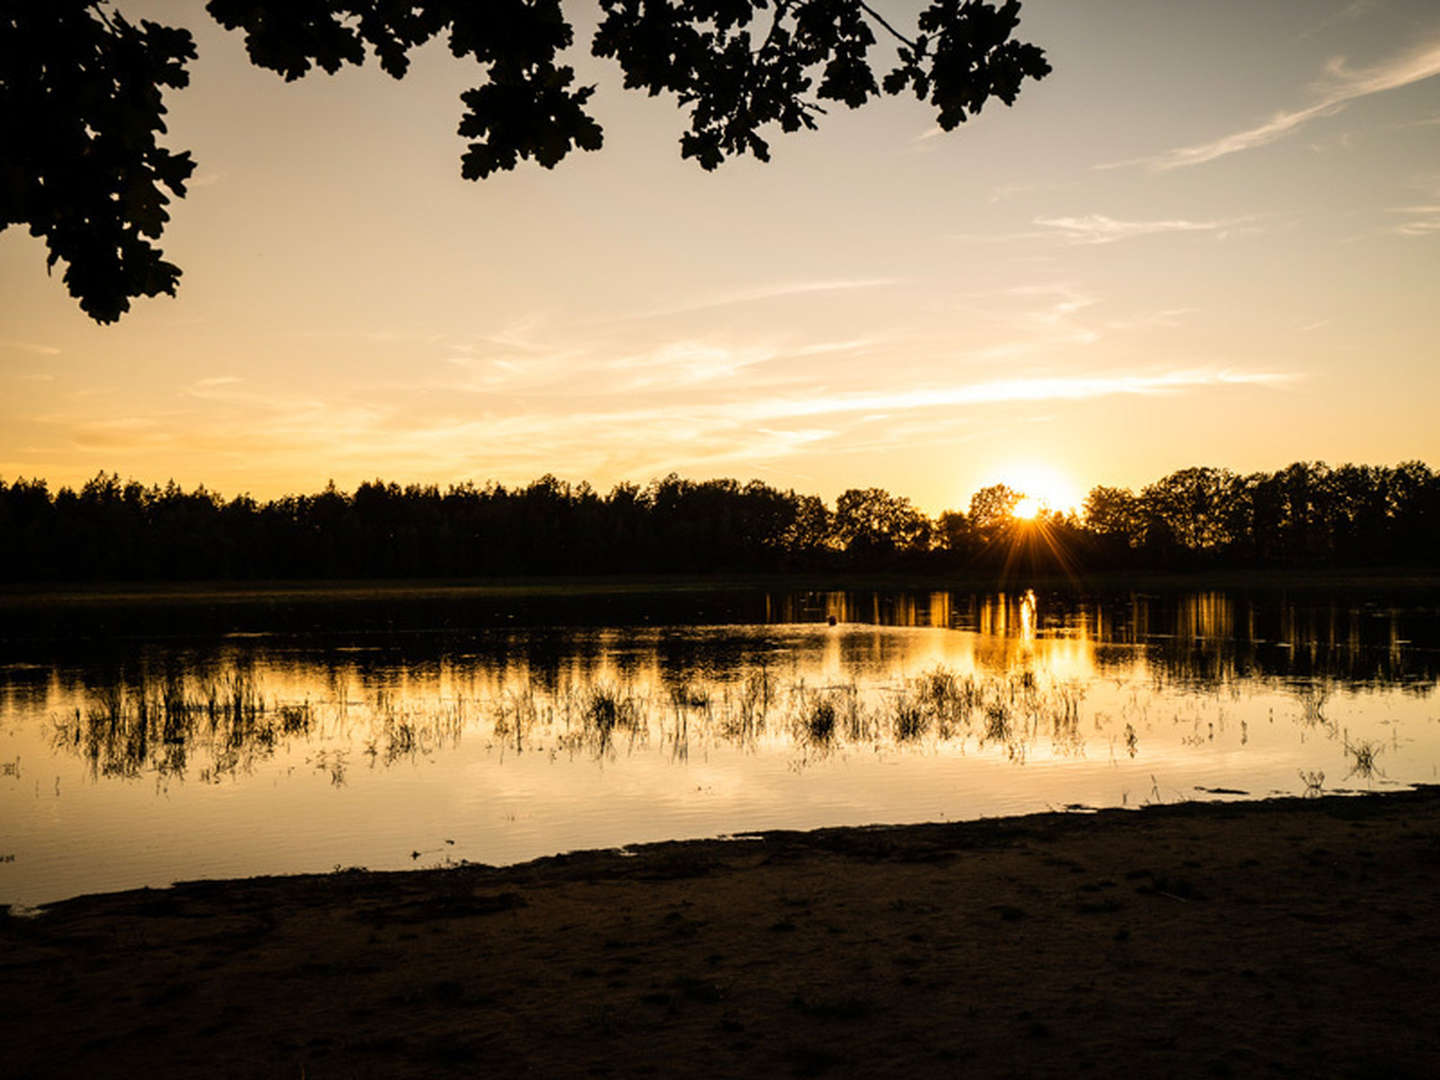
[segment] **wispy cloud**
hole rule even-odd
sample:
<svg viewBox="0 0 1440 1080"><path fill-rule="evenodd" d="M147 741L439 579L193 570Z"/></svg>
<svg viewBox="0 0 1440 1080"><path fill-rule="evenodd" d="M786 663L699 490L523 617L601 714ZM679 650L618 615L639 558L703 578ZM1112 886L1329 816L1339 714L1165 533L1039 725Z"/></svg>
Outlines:
<svg viewBox="0 0 1440 1080"><path fill-rule="evenodd" d="M1194 308L1184 307L1180 308L1164 309L1126 319L1113 320L1105 324L1109 328L1119 330L1127 330L1157 328L1174 328L1180 326L1184 316L1196 312Z"/></svg>
<svg viewBox="0 0 1440 1080"><path fill-rule="evenodd" d="M0 339L0 349L15 350L40 355L52 356L61 354L61 349L51 345L4 339Z"/></svg>
<svg viewBox="0 0 1440 1080"><path fill-rule="evenodd" d="M1235 221L1195 221L1183 219L1136 221L1121 220L1098 214L1090 214L1077 217L1036 218L1033 222L1074 243L1090 245L1115 243L1124 240L1167 233L1204 232L1222 234Z"/></svg>
<svg viewBox="0 0 1440 1080"><path fill-rule="evenodd" d="M1189 369L1147 374L1108 374L1073 376L1042 376L923 387L888 393L856 393L748 404L747 409L751 419L808 416L840 413L908 410L944 407L991 405L1010 402L1073 401L1120 395L1151 395L1235 385L1284 385L1300 377L1292 373Z"/></svg>
<svg viewBox="0 0 1440 1080"><path fill-rule="evenodd" d="M549 461L562 460L582 475L652 475L675 468L698 468L737 463L755 464L807 452L834 453L861 443L877 450L913 446L917 432L959 434L988 417L997 406L1074 403L1121 395L1157 397L1244 387L1280 387L1301 377L1293 373L1211 369L1185 369L1154 372L1029 377L920 385L889 391L831 391L741 397L707 402L647 400L624 407L583 410L535 401L527 412L428 424L423 430L368 433L355 443L376 456L415 461L458 455L492 470L505 469L538 475Z"/></svg>
<svg viewBox="0 0 1440 1080"><path fill-rule="evenodd" d="M981 351L985 359L995 360L1007 355L1018 355L1061 344L1092 345L1100 336L1091 326L1081 324L1076 317L1082 312L1100 303L1099 298L1069 284L1056 283L1016 287L1005 291L1007 296L1028 300L1038 298L1043 302L1037 307L1029 307L1018 315L1018 324L1026 334L1025 340L989 346ZM1040 330L1039 338L1033 333Z"/></svg>
<svg viewBox="0 0 1440 1080"><path fill-rule="evenodd" d="M1056 187L1055 183L1027 182L1013 182L992 186L988 201L992 203L999 203L1013 198L1020 195Z"/></svg>
<svg viewBox="0 0 1440 1080"><path fill-rule="evenodd" d="M1440 235L1440 204L1390 208L1389 212L1393 214L1404 215L1410 219L1392 227L1389 231L1402 236L1411 237L1424 237Z"/></svg>
<svg viewBox="0 0 1440 1080"><path fill-rule="evenodd" d="M818 381L757 393L747 386L707 393L621 392L578 400L561 388L522 397L462 397L413 386L380 402L370 387L307 399L279 386L226 382L210 387L211 398L179 397L180 405L116 419L95 403L78 398L62 410L35 418L51 435L37 451L54 460L92 460L98 452L122 471L163 476L174 469L176 455L210 462L205 481L216 487L252 487L274 476L293 486L295 459L320 462L343 486L402 468L409 477L445 481L471 477L520 482L562 465L566 477L609 483L621 478L644 479L673 470L764 471L773 465L869 447L876 452L914 447L918 432L928 446L966 437L994 421L1001 406L1058 410L1065 405L1117 396L1166 397L1252 387L1279 387L1299 377L1289 373L1215 368L1180 368L941 381L916 379L882 389L828 386Z"/></svg>
<svg viewBox="0 0 1440 1080"><path fill-rule="evenodd" d="M1380 5L1381 0L1350 0L1299 35L1303 39L1322 32L1339 23L1349 22L1363 17Z"/></svg>
<svg viewBox="0 0 1440 1080"><path fill-rule="evenodd" d="M646 353L624 355L611 361L607 366L616 371L628 373L626 387L632 390L700 383L733 377L743 370L774 358L774 351L766 348L735 348L695 341L683 341L668 344Z"/></svg>
<svg viewBox="0 0 1440 1080"><path fill-rule="evenodd" d="M1335 115L1359 99L1419 82L1440 74L1440 43L1432 43L1420 49L1369 68L1353 69L1346 65L1344 58L1338 58L1329 63L1326 76L1312 88L1316 100L1303 108L1278 112L1262 123L1204 143L1173 149L1162 154L1113 163L1100 167L1107 168L1135 164L1143 164L1158 171L1194 166L1275 142L1315 119Z"/></svg>
<svg viewBox="0 0 1440 1080"><path fill-rule="evenodd" d="M1136 220L1117 219L1102 214L1092 213L1083 215L1038 217L1031 220L1037 228L1019 232L986 234L950 234L950 238L980 243L1009 244L1022 240L1058 241L1075 246L1102 245L1157 235L1183 233L1203 233L1221 239L1259 230L1252 216L1217 220L1166 219Z"/></svg>
<svg viewBox="0 0 1440 1080"><path fill-rule="evenodd" d="M710 294L674 304L619 316L622 319L646 319L730 306L811 294L879 288L901 284L903 279L889 277L871 278L831 279L777 283L727 292Z"/></svg>
<svg viewBox="0 0 1440 1080"><path fill-rule="evenodd" d="M240 377L231 375L199 378L180 391L182 395L208 401L231 401L252 396L237 388L244 382Z"/></svg>

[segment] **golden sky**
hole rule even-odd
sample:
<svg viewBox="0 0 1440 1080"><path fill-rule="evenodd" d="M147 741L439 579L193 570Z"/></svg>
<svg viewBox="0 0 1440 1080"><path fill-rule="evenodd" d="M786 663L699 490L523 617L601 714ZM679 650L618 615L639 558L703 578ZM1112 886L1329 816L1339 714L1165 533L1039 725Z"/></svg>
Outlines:
<svg viewBox="0 0 1440 1080"><path fill-rule="evenodd" d="M1138 486L1192 463L1270 470L1301 458L1385 464L1440 454L1440 8L1431 0L1156 3L1151 0L1025 0L1020 36L1046 48L1055 73L947 135L914 100L889 99L823 118L819 132L773 139L770 165L745 158L708 175L678 156L683 119L670 101L622 91L615 67L587 56L593 4L570 3L582 45L569 61L592 83L607 145L548 172L531 164L476 184L459 179L458 94L480 76L433 42L398 84L370 65L290 84L248 65L241 39L210 22L200 0L119 0L118 11L191 27L199 44L190 89L171 95L170 147L192 149L200 167L161 244L185 272L178 299L141 300L117 326L96 327L44 270L44 247L18 227L0 234L0 474L76 484L99 471L263 497L380 477L401 482L526 482L546 472L599 487L665 475L755 477L832 499L847 487L882 486L935 513L1000 480L1075 498L1096 483ZM918 0L887 0L879 9L912 23Z"/></svg>

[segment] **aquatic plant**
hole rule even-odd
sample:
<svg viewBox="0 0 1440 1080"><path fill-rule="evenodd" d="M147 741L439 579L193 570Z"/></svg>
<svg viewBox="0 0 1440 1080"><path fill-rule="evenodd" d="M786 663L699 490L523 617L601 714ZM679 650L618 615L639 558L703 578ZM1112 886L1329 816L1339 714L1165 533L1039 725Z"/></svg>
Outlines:
<svg viewBox="0 0 1440 1080"><path fill-rule="evenodd" d="M1365 739L1352 744L1346 736L1343 744L1345 753L1352 763L1346 779L1357 776L1368 781L1385 774L1378 769L1376 758L1385 749L1382 743Z"/></svg>
<svg viewBox="0 0 1440 1080"><path fill-rule="evenodd" d="M920 738L928 728L931 717L920 701L911 697L903 691L895 696L892 713L892 727L897 741L910 741Z"/></svg>
<svg viewBox="0 0 1440 1080"><path fill-rule="evenodd" d="M835 702L829 695L816 695L801 712L801 729L808 741L815 744L828 745L834 740L837 725Z"/></svg>
<svg viewBox="0 0 1440 1080"><path fill-rule="evenodd" d="M130 780L149 775L162 782L196 773L206 783L243 775L297 741L306 743L306 762L343 778L335 751L352 747L372 768L421 758L457 744L478 718L490 721L481 738L502 757L527 751L604 758L621 748L630 753L655 741L672 762L683 762L720 744L753 750L794 748L800 766L846 747L906 753L966 751L972 737L977 748L1023 765L1042 746L1053 756L1083 756L1092 730L1109 743L1112 764L1138 756L1139 730L1149 711L1144 698L1133 695L1114 718L1097 712L1093 726L1084 720L1084 684L1054 679L1041 669L999 673L961 671L938 663L918 675L881 681L784 684L762 664L734 678L669 680L655 687L598 673L557 679L553 673L528 676L444 698L407 695L390 681L359 696L332 683L332 698L279 700L244 666L190 676L170 668L154 678L127 672L86 689L83 701L54 717L53 746L86 761L91 775ZM1192 703L1175 716L1194 730L1180 742L1207 745L1225 732L1224 717ZM1382 743L1344 738L1351 777L1376 778ZM1322 692L1315 692L1313 715L1324 717Z"/></svg>

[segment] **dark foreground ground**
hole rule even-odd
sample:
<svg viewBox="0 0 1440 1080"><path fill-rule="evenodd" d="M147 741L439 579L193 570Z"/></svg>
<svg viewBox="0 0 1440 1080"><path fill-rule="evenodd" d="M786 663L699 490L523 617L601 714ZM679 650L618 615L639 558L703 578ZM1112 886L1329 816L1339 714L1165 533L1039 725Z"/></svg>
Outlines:
<svg viewBox="0 0 1440 1080"><path fill-rule="evenodd" d="M1384 796L1177 807L912 827L833 830L562 857L518 867L209 882L66 901L36 920L0 919L0 1073L13 1077L768 1076L1432 1077L1440 1070L1440 788Z"/></svg>

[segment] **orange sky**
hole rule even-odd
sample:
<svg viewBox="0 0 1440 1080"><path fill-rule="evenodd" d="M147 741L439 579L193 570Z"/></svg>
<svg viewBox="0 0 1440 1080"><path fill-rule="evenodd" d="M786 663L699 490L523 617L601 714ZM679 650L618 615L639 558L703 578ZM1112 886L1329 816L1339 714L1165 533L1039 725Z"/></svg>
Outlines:
<svg viewBox="0 0 1440 1080"><path fill-rule="evenodd" d="M381 476L404 482L527 481L547 472L600 487L664 475L755 477L832 498L847 486L882 486L936 513L997 479L1079 495L1096 482L1137 486L1191 463L1269 470L1297 460L1440 463L1435 404L1440 398L1440 12L1430 0L1174 4L1027 0L1021 35L1047 48L1055 74L946 136L918 103L891 99L824 118L819 133L773 140L774 162L736 161L709 175L679 158L674 104L621 91L615 69L578 51L571 62L594 83L607 146L548 172L530 165L475 185L459 179L458 96L479 74L432 45L401 84L368 67L290 84L247 65L240 39L209 22L198 0L120 0L119 11L190 26L200 46L190 89L171 96L171 146L193 149L200 168L161 245L185 271L179 298L142 301L116 327L96 327L44 270L43 246L16 228L0 235L0 473L75 484L98 471L264 496ZM912 21L919 2L887 2L881 9ZM589 4L574 4L580 40L588 42Z"/></svg>

